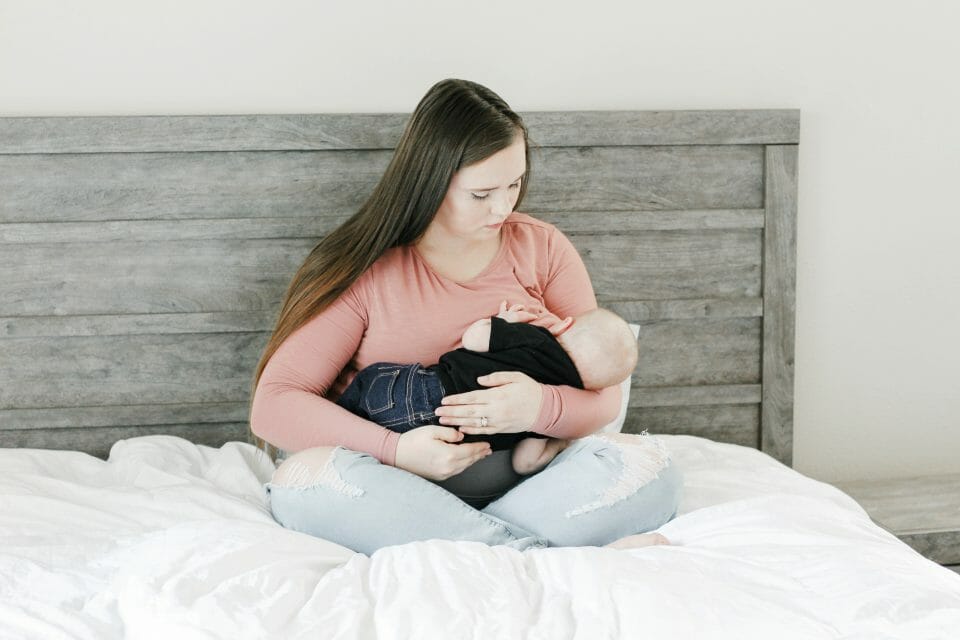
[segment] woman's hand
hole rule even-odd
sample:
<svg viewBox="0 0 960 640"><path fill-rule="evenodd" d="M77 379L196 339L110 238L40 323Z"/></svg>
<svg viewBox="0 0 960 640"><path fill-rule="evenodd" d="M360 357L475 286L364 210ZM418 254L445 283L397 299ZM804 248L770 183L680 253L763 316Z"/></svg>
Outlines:
<svg viewBox="0 0 960 640"><path fill-rule="evenodd" d="M542 386L526 374L519 372L497 372L478 378L478 383L489 388L443 397L441 406L434 412L439 416L441 425L459 426L461 433L485 435L528 431L538 417L542 398Z"/></svg>
<svg viewBox="0 0 960 640"><path fill-rule="evenodd" d="M395 466L430 480L444 480L459 473L492 452L490 444L485 442L458 444L464 435L453 428L434 425L427 425L402 433L398 442L395 457Z"/></svg>

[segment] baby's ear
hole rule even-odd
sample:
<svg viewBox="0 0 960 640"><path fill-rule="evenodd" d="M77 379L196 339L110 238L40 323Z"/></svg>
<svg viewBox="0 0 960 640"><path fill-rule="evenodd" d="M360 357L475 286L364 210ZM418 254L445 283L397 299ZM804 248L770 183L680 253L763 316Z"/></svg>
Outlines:
<svg viewBox="0 0 960 640"><path fill-rule="evenodd" d="M548 328L552 335L556 337L565 331L571 326L573 322L573 318L569 316L557 323Z"/></svg>

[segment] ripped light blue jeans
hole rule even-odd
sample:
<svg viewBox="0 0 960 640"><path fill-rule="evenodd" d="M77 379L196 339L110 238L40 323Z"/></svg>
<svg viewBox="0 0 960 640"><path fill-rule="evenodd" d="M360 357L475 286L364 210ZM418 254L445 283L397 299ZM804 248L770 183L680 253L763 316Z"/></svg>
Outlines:
<svg viewBox="0 0 960 640"><path fill-rule="evenodd" d="M293 486L267 483L266 488L274 518L286 528L314 535L368 555L385 546L430 539L467 540L522 549L555 546L601 546L625 536L654 530L675 517L683 478L658 438L646 435L633 437L630 444L597 434L570 442L541 472L528 476L480 510L473 507L437 484L401 469L381 463L371 455L336 446L324 468L306 483Z"/></svg>

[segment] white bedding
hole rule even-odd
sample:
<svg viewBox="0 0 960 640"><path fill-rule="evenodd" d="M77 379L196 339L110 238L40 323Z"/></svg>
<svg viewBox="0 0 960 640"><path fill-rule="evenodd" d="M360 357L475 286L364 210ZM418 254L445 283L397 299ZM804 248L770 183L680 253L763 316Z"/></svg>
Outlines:
<svg viewBox="0 0 960 640"><path fill-rule="evenodd" d="M660 530L676 545L624 551L595 548L554 548L522 552L470 542L432 541L385 548L368 557L320 539L282 529L268 514L261 485L274 468L248 444L230 443L217 450L162 435L118 441L107 462L77 452L0 449L0 638L484 638L738 638L912 638L960 638L960 576L925 559L874 524L854 501L833 487L802 476L758 451L688 436L662 436L685 474L686 486L679 516Z"/></svg>

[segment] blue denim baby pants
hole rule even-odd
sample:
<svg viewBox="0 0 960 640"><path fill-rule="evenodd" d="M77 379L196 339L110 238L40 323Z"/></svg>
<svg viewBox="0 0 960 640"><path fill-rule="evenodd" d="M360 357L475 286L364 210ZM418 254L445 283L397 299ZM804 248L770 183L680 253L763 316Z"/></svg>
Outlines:
<svg viewBox="0 0 960 640"><path fill-rule="evenodd" d="M438 423L433 410L440 406L444 393L443 387L435 371L426 368L419 364L402 364L379 362L364 368L358 373L336 403L355 414L368 419L395 432L402 433L421 426Z"/></svg>

